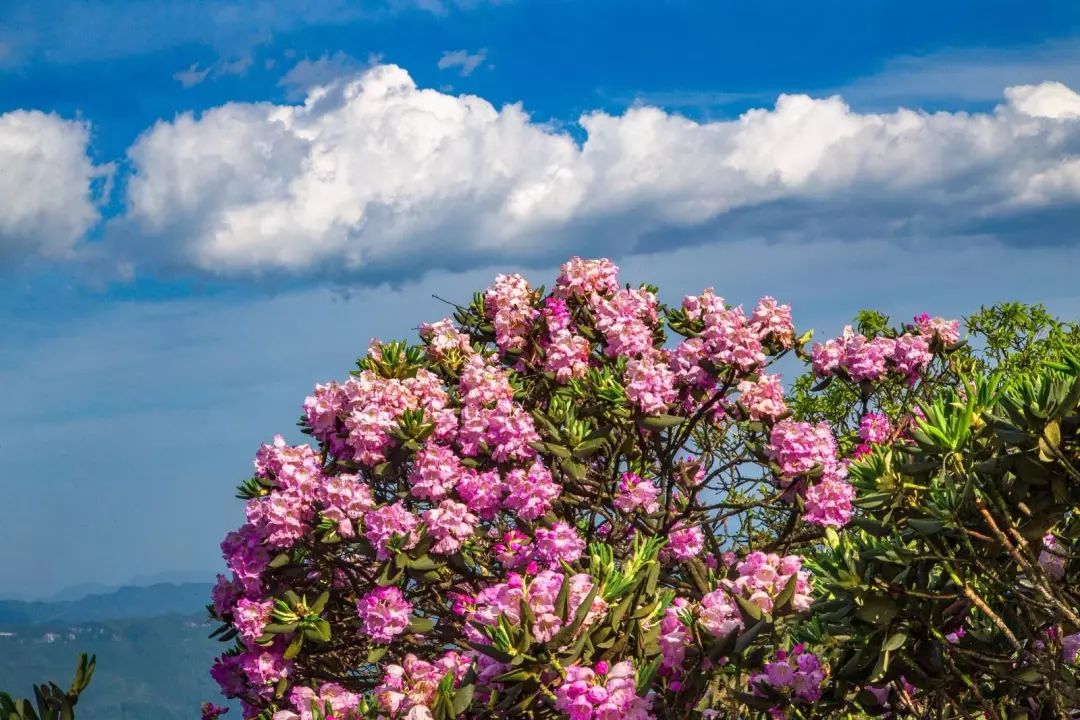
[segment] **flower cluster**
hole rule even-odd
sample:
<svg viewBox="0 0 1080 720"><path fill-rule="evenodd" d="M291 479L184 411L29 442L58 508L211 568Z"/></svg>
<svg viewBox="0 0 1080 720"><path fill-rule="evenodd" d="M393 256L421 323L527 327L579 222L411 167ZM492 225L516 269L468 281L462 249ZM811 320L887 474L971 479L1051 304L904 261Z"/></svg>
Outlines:
<svg viewBox="0 0 1080 720"><path fill-rule="evenodd" d="M778 467L780 485L800 492L805 504L804 519L814 524L837 527L846 525L853 513L852 501L855 492L846 479L846 467L838 458L836 440L827 424L823 422L815 424L782 420L773 427L765 452Z"/></svg>
<svg viewBox="0 0 1080 720"><path fill-rule="evenodd" d="M854 381L875 381L883 379L890 371L912 383L933 358L930 346L933 335L905 333L895 338L878 336L869 339L847 326L841 336L813 346L811 353L813 372L820 377L829 377L841 371Z"/></svg>
<svg viewBox="0 0 1080 720"><path fill-rule="evenodd" d="M439 683L449 674L455 685L460 684L471 664L471 660L454 651L448 651L433 662L427 662L409 652L400 664L391 664L385 667L381 683L375 688L375 695L380 706L390 718L407 718L411 720L430 720L433 716L430 708L434 703Z"/></svg>
<svg viewBox="0 0 1080 720"><path fill-rule="evenodd" d="M555 706L567 715L570 720L645 720L652 717L650 710L651 703L648 698L638 696L635 686L635 673L632 664L627 660L609 667L608 663L601 661L592 668L575 665L567 668L565 681L556 689Z"/></svg>
<svg viewBox="0 0 1080 720"><path fill-rule="evenodd" d="M766 686L774 690L790 693L794 699L806 702L815 702L821 697L821 689L827 675L817 656L807 650L803 644L794 646L790 652L782 650L777 651L775 660L764 665L764 672L751 677L750 682L753 687Z"/></svg>
<svg viewBox="0 0 1080 720"><path fill-rule="evenodd" d="M412 606L405 598L401 590L395 586L377 588L358 599L356 603L356 611L360 621L360 632L380 644L388 643L405 631L409 624Z"/></svg>
<svg viewBox="0 0 1080 720"><path fill-rule="evenodd" d="M789 607L798 613L809 609L812 598L809 572L802 569L802 559L795 555L781 556L774 553L753 552L734 565L735 577L722 579L718 588L704 596L701 601L698 616L703 627L716 637L723 637L744 627L735 597L739 596L759 607L762 611L772 613L775 608L775 600L783 592L790 582L795 582Z"/></svg>

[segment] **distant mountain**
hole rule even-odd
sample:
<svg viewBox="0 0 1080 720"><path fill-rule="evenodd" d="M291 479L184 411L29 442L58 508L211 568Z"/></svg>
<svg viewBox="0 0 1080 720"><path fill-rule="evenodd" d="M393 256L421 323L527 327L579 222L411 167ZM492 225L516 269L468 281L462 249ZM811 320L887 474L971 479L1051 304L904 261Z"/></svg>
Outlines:
<svg viewBox="0 0 1080 720"><path fill-rule="evenodd" d="M191 614L198 613L209 600L212 585L208 583L162 583L145 587L125 586L108 593L88 595L77 600L54 602L37 601L29 602L10 600L0 601L0 625L31 625L51 623L78 623L104 620L149 618L170 613Z"/></svg>
<svg viewBox="0 0 1080 720"><path fill-rule="evenodd" d="M135 619L0 625L0 688L23 697L30 695L32 684L51 679L66 688L80 652L97 654L97 670L92 683L80 699L77 714L78 720L188 720L199 717L199 704L206 699L225 705L208 673L214 656L226 646L207 637L213 626L206 621L204 612ZM145 604L133 603L121 592L114 608L133 608L146 612L153 603L146 597ZM106 606L103 600L100 606L86 606L86 612L97 612ZM227 718L239 718L239 709L234 709ZM116 609L102 610L110 614Z"/></svg>

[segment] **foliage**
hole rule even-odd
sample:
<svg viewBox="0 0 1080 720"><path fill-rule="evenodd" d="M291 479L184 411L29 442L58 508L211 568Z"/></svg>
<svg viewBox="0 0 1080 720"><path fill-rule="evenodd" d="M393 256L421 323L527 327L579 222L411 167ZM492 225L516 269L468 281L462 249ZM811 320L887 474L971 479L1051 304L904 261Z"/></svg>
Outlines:
<svg viewBox="0 0 1080 720"><path fill-rule="evenodd" d="M81 694L90 683L96 666L96 658L81 654L79 659L72 683L65 692L53 682L33 687L34 701L22 698L16 699L5 692L0 692L0 717L4 720L73 720L75 707Z"/></svg>
<svg viewBox="0 0 1080 720"><path fill-rule="evenodd" d="M612 263L572 258L549 293L516 275L502 276L449 319L420 327L421 344L373 342L348 381L319 386L305 402L301 426L314 443L292 447L279 438L256 454L255 475L239 487L248 521L221 544L233 577L219 579L210 613L222 623L214 635L232 644L211 670L227 696L242 699L246 718L529 718L845 717L890 713L894 717L1062 717L1078 706L1072 663L1080 639L1069 559L1074 527L1080 362L1068 350L1077 334L1030 308L1003 306L981 311L973 322L987 342L977 349L959 339L959 323L923 315L896 329L881 314L865 312L839 337L809 346L810 334L797 335L789 308L765 297L748 313L707 290L673 308L659 304L653 287L620 287ZM811 366L788 395L771 369L791 355Z"/></svg>

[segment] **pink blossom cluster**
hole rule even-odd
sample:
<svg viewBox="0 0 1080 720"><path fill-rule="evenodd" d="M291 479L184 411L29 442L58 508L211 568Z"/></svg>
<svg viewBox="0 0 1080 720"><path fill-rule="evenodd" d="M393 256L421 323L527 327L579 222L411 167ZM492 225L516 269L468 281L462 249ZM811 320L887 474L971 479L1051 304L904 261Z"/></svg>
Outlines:
<svg viewBox="0 0 1080 720"><path fill-rule="evenodd" d="M764 296L759 301L752 313L750 319L751 324L755 329L760 339L765 340L770 340L782 348L790 348L794 346L795 340L795 330L792 318L791 307L786 304L780 305L772 296Z"/></svg>
<svg viewBox="0 0 1080 720"><path fill-rule="evenodd" d="M846 479L846 467L838 458L835 438L825 422L815 424L782 420L773 427L765 453L778 465L780 486L798 489L805 503L804 520L818 525L840 527L847 524L853 513L854 490ZM806 483L794 484L805 477Z"/></svg>
<svg viewBox="0 0 1080 720"><path fill-rule="evenodd" d="M623 661L609 667L608 662L600 661L593 668L577 665L567 667L565 680L555 691L555 706L571 720L648 720L654 717L651 712L651 698L641 697L636 693L634 668L629 661Z"/></svg>
<svg viewBox="0 0 1080 720"><path fill-rule="evenodd" d="M813 372L820 377L829 377L841 370L854 381L878 381L891 372L913 382L934 357L929 347L933 336L905 333L895 338L880 336L868 339L847 326L841 336L813 346L811 352Z"/></svg>
<svg viewBox="0 0 1080 720"><path fill-rule="evenodd" d="M774 422L787 412L784 394L784 389L779 375L763 373L754 381L748 379L740 382L737 387L740 394L738 402L746 409L749 419L755 421L767 421Z"/></svg>
<svg viewBox="0 0 1080 720"><path fill-rule="evenodd" d="M698 524L685 521L680 521L668 532L667 543L661 551L661 558L672 559L678 562L684 562L698 556L703 552L705 545L704 533Z"/></svg>
<svg viewBox="0 0 1080 720"><path fill-rule="evenodd" d="M914 323L921 335L935 339L946 346L954 344L959 341L960 333L960 321L947 319L939 317L932 317L927 313L922 313L914 318Z"/></svg>
<svg viewBox="0 0 1080 720"><path fill-rule="evenodd" d="M362 699L360 695L349 691L336 683L324 683L317 693L310 688L300 686L293 688L289 695L289 702L293 709L278 711L272 716L272 720L315 720L314 708L323 713L328 704L333 712L334 720L347 720L359 706Z"/></svg>
<svg viewBox="0 0 1080 720"><path fill-rule="evenodd" d="M485 310L488 318L493 321L497 345L502 352L523 350L534 321L540 312L533 306L532 290L525 278L518 274L508 275L499 274L494 283L486 292L484 296Z"/></svg>
<svg viewBox="0 0 1080 720"><path fill-rule="evenodd" d="M859 438L864 442L870 444L879 444L888 442L891 438L893 434L893 427L888 417L881 413L866 413L860 420L858 431Z"/></svg>
<svg viewBox="0 0 1080 720"><path fill-rule="evenodd" d="M381 708L391 719L404 718L411 720L432 720L434 716L431 711L439 684L445 676L451 675L455 686L459 686L471 663L470 659L454 651L448 651L434 662L426 662L410 652L400 663L385 666L382 681L375 691L375 696Z"/></svg>
<svg viewBox="0 0 1080 720"><path fill-rule="evenodd" d="M606 352L609 357L620 357L634 358L652 352L654 345L654 333L658 320L658 301L653 293L643 288L635 289L623 288L606 297L594 293L590 298L590 306L595 316L595 328L602 334L606 343Z"/></svg>
<svg viewBox="0 0 1080 720"><path fill-rule="evenodd" d="M802 559L794 555L782 556L755 551L747 555L742 561L735 564L736 577L721 579L719 587L702 598L698 612L700 622L713 635L723 637L743 627L741 617L735 597L742 597L761 608L765 612L773 612L775 599L783 592L789 582L794 578L795 585L790 607L798 613L808 610L812 601L809 571L802 570Z"/></svg>
<svg viewBox="0 0 1080 720"><path fill-rule="evenodd" d="M707 360L717 367L725 366L734 368L743 373L750 372L764 363L765 357L761 340L774 334L771 322L763 325L746 316L741 306L729 308L722 297L717 296L710 287L699 296L686 296L683 301L683 309L691 320L700 321L703 325L699 343L694 343L700 360Z"/></svg>
<svg viewBox="0 0 1080 720"><path fill-rule="evenodd" d="M459 388L463 403L457 440L463 455L475 457L487 451L495 461L524 460L536 454L529 445L539 439L532 418L513 398L513 390L506 371L478 355L473 355L467 361L462 372Z"/></svg>
<svg viewBox="0 0 1080 720"><path fill-rule="evenodd" d="M395 443L389 432L395 428L401 415L408 410L423 410L426 418L436 424L435 438L446 439L451 438L457 429L457 416L448 406L448 395L439 377L425 369L420 369L413 377L402 379L381 377L370 370L364 370L336 388L339 398L326 406L339 409L340 419L335 414L335 421L320 416L312 425L316 439L327 443L333 451L346 459L352 459L364 465L373 466L386 460L385 452Z"/></svg>
<svg viewBox="0 0 1080 720"><path fill-rule="evenodd" d="M770 434L770 441L765 450L766 454L779 466L782 486L786 487L798 478L806 476L819 468L823 476L837 472L839 462L835 437L827 424L823 422L814 424L794 421L782 421L775 425Z"/></svg>
<svg viewBox="0 0 1080 720"><path fill-rule="evenodd" d="M549 333L544 344L544 370L553 374L559 383L565 384L572 378L582 377L588 369L591 344L586 338L572 330L572 321L566 301L557 297L549 297L545 303L544 316Z"/></svg>
<svg viewBox="0 0 1080 720"><path fill-rule="evenodd" d="M790 691L794 698L806 702L815 702L821 697L821 690L827 675L817 656L807 650L802 643L794 646L790 652L778 650L776 654L776 660L765 664L763 672L751 677L750 681L753 688L764 685L780 691Z"/></svg>
<svg viewBox="0 0 1080 720"><path fill-rule="evenodd" d="M654 350L628 361L626 368L626 395L644 414L661 414L666 412L668 408L677 398L677 391L675 385L675 374L668 365L662 351Z"/></svg>
<svg viewBox="0 0 1080 720"><path fill-rule="evenodd" d="M463 356L472 354L472 347L468 336L461 332L449 317L433 323L422 323L419 327L419 335L426 342L428 355L433 361L439 361L457 352Z"/></svg>
<svg viewBox="0 0 1080 720"><path fill-rule="evenodd" d="M619 288L618 276L619 268L608 259L586 260L575 256L563 265L555 285L555 296L561 298L575 297L585 299L595 294L608 295L616 292Z"/></svg>
<svg viewBox="0 0 1080 720"><path fill-rule="evenodd" d="M399 549L407 549L415 546L419 539L418 527L420 523L419 519L407 509L402 501L379 507L366 513L364 519L365 537L376 550L376 558L380 561L390 559L392 543Z"/></svg>
<svg viewBox="0 0 1080 720"><path fill-rule="evenodd" d="M476 516L469 512L466 505L446 498L436 507L424 511L422 516L428 535L436 541L431 548L432 553L442 555L451 555L457 552L465 541L472 536L478 520Z"/></svg>
<svg viewBox="0 0 1080 720"><path fill-rule="evenodd" d="M407 629L412 611L412 605L405 598L400 588L392 586L378 588L362 596L356 601L356 610L360 623L359 632L380 644L387 644Z"/></svg>
<svg viewBox="0 0 1080 720"><path fill-rule="evenodd" d="M536 620L530 630L533 636L543 643L549 640L563 627L563 620L556 612L556 601L565 577L561 571L546 569L531 577L514 572L507 573L505 582L495 583L480 591L476 596L468 616L471 620L484 625L496 625L501 614L517 625L522 622L520 611L522 600L528 605ZM573 617L595 583L592 577L582 572L569 577L568 608L568 617ZM582 628L586 627L607 610L607 603L597 594L592 602ZM481 642L485 640L477 629L468 625L465 632L473 641Z"/></svg>
<svg viewBox="0 0 1080 720"><path fill-rule="evenodd" d="M265 628L269 621L274 602L269 600L263 601L257 601L246 598L240 598L233 609L234 625L238 629L241 639L250 646L254 644L263 634Z"/></svg>
<svg viewBox="0 0 1080 720"><path fill-rule="evenodd" d="M629 513L639 509L648 514L657 512L660 508L657 500L660 490L658 486L650 480L646 480L636 473L632 472L626 472L621 476L617 490L613 500L615 507L625 512Z"/></svg>
<svg viewBox="0 0 1080 720"><path fill-rule="evenodd" d="M582 556L586 545L585 541L576 530L565 521L558 521L550 528L540 528L536 530L536 552L539 560L551 567L559 567L562 562L571 563L575 562Z"/></svg>

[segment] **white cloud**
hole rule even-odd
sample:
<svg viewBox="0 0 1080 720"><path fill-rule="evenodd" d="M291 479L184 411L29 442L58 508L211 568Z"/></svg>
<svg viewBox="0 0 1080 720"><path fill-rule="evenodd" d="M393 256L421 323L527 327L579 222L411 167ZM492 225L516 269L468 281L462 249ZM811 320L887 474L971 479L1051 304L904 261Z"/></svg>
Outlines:
<svg viewBox="0 0 1080 720"><path fill-rule="evenodd" d="M1005 102L989 114L931 113L904 109L890 114L859 114L837 97L780 96L774 108L751 110L735 120L701 123L645 106L616 116L598 112L583 116L584 143L531 120L518 104L497 109L481 98L417 88L405 70L384 64L352 79L313 90L303 105L232 104L155 125L131 147L125 235L142 236L140 254L162 253L172 263L220 276L269 273L408 274L439 267L461 268L482 260L540 262L571 253L623 252L733 237L905 238L995 236L1016 242L1064 228L1060 213L1080 210L1080 122L1068 116L1080 96L1057 84L1010 89ZM1052 210L1054 222L1039 219Z"/></svg>
<svg viewBox="0 0 1080 720"><path fill-rule="evenodd" d="M92 186L95 179L110 175L111 166L95 167L87 155L89 128L85 123L67 120L37 111L17 110L0 115L0 260L11 258L18 261L31 257L64 258L72 254L78 241L97 223L100 217Z"/></svg>
<svg viewBox="0 0 1080 720"><path fill-rule="evenodd" d="M185 88L191 88L203 82L208 76L210 72L210 67L200 69L199 63L194 63L185 70L174 73L173 78L179 82Z"/></svg>
<svg viewBox="0 0 1080 720"><path fill-rule="evenodd" d="M457 67L461 76L464 77L468 76L485 61L487 56L486 49L482 49L474 53L470 53L464 50L445 51L438 61L437 65L440 70L444 70Z"/></svg>
<svg viewBox="0 0 1080 720"><path fill-rule="evenodd" d="M179 82L186 89L193 87L201 83L209 77L215 79L227 76L245 76L253 63L253 58L249 55L245 55L233 60L221 59L207 67L201 69L199 63L194 63L185 70L174 73L173 78Z"/></svg>

